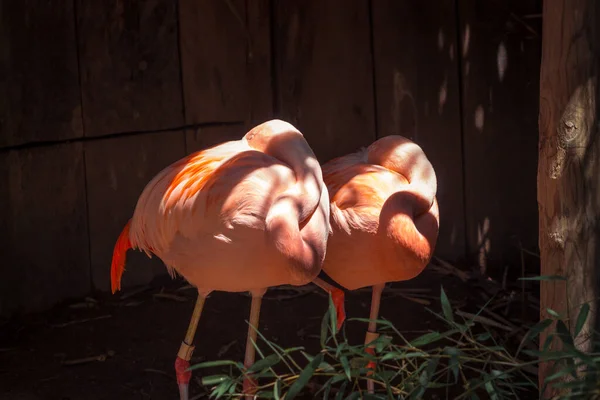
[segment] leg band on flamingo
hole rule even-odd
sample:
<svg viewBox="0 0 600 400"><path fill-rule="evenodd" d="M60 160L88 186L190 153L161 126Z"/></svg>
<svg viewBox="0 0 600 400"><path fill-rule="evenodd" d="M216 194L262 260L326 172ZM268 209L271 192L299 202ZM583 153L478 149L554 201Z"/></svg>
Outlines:
<svg viewBox="0 0 600 400"><path fill-rule="evenodd" d="M189 384L192 374L193 373L187 369L190 367L190 360L194 350L194 346L190 345L184 342L182 342L175 362L175 366L177 381L178 384Z"/></svg>
<svg viewBox="0 0 600 400"><path fill-rule="evenodd" d="M367 345L375 340L379 337L379 334L375 332L367 331L365 339L365 344ZM371 345L367 347L366 351L368 354L375 355L375 349L374 345ZM376 365L375 361L369 361L367 365L367 369L375 370ZM367 375L372 375L373 371L369 371Z"/></svg>

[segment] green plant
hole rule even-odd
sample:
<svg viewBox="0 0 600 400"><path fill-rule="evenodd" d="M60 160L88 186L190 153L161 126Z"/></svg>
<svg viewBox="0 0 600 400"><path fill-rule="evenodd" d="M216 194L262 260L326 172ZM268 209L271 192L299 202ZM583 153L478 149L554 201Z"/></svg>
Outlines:
<svg viewBox="0 0 600 400"><path fill-rule="evenodd" d="M374 356L366 352L366 344L352 345L348 342L344 329L340 338L335 334L336 316L333 301L329 298L329 308L322 320L319 352L314 355L307 354L303 347L283 348L268 340L259 332L259 337L267 345L262 350L255 344L260 359L246 370L241 362L227 361L211 361L195 365L190 368L228 367L228 373L203 377L203 384L211 387L211 398L234 398L240 396L239 391L244 374L251 374L259 383L257 398L291 400L300 396L302 391L308 388L312 391L311 398L336 399L419 399L434 391L439 398L470 399L489 398L494 400L538 397L537 365L540 360L554 362L554 371L545 382L565 390L564 398L600 398L600 353L584 354L573 345L573 336L559 315L551 312L553 318L541 321L529 330L516 349L510 349L495 338L487 326L478 323L477 318L490 301L471 318L458 320L442 287L440 298L442 313L427 309L446 324L448 330L429 332L410 341L387 320L377 320L381 336L372 343L377 350ZM589 315L589 305L581 308L574 332L576 337ZM557 327L549 335L541 352L535 340L538 336L553 326ZM550 349L550 342L555 336L563 342L563 348L558 351ZM368 394L365 390L367 378L375 381L375 394ZM370 376L366 366L369 360L376 361L377 366ZM351 318L347 323L368 323L369 319Z"/></svg>

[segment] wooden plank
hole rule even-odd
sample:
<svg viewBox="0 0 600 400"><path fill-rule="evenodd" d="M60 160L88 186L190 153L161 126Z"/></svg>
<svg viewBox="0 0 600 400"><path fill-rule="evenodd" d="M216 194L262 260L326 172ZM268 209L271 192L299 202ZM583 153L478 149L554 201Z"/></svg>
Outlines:
<svg viewBox="0 0 600 400"><path fill-rule="evenodd" d="M62 300L87 294L90 288L89 250L83 156L82 144L76 143L0 153L0 229L2 236L0 243L0 252L4 266L0 283L0 315L42 311Z"/></svg>
<svg viewBox="0 0 600 400"><path fill-rule="evenodd" d="M113 247L122 229L132 215L139 196L146 185L156 174L173 162L185 155L184 131L175 131L113 138L86 142L85 147L91 250L92 268L92 281L95 288L103 291L110 290L110 269ZM131 250L128 254L127 271L123 276L123 288L148 283L155 277L167 272L159 258L148 259L145 254Z"/></svg>
<svg viewBox="0 0 600 400"><path fill-rule="evenodd" d="M248 50L247 67L247 74L250 112L250 118L247 124L250 129L254 126L273 118L274 113L272 57L271 50L271 0L246 0L246 22L250 36L250 45Z"/></svg>
<svg viewBox="0 0 600 400"><path fill-rule="evenodd" d="M86 136L96 136L120 132L166 129L183 125L182 99L177 34L177 3L173 0L124 1L112 0L100 2L77 0L77 18L79 30L79 49L81 64L81 77L84 117Z"/></svg>
<svg viewBox="0 0 600 400"><path fill-rule="evenodd" d="M553 352L570 351L575 347L580 352L589 354L595 351L598 326L598 297L600 290L598 271L600 264L600 214L599 201L600 151L598 109L600 63L599 44L600 8L597 0L548 0L543 5L543 45L540 78L540 96L538 190L541 275L559 275L566 280L540 281L540 320L554 319L554 312L571 321L578 321L567 325L575 346L565 343L564 336L552 335L554 329L545 330L540 334L539 345L542 352L548 343ZM541 397L549 399L561 397L567 392L560 386L573 380L565 375L552 380L552 386L544 384L559 370L565 368L561 363L553 360L545 360L539 364L539 387L546 389ZM588 307L589 315L583 308Z"/></svg>
<svg viewBox="0 0 600 400"><path fill-rule="evenodd" d="M516 1L497 0L482 2L471 0L459 0L463 60L462 64L465 167L465 177L468 243L470 252L476 254L482 271L489 265L520 264L517 238L527 247L536 251L538 238L538 219L536 195L536 181L538 133L539 73L541 54L540 20L525 17L541 13L541 0Z"/></svg>
<svg viewBox="0 0 600 400"><path fill-rule="evenodd" d="M440 231L435 253L443 258L454 259L465 256L464 192L463 187L462 156L456 29L455 18L447 18L455 13L455 0L400 1L394 0L381 0L372 6L376 85L378 131L379 136L398 134L408 137L421 146L434 166L438 182L438 198L440 209Z"/></svg>
<svg viewBox="0 0 600 400"><path fill-rule="evenodd" d="M205 149L212 146L228 141L241 139L251 128L247 128L245 125L239 124L234 125L229 125L209 127L203 127L195 129L186 130L186 151L188 154Z"/></svg>
<svg viewBox="0 0 600 400"><path fill-rule="evenodd" d="M201 2L193 0L181 0L179 7L181 60L186 116L186 123L191 124L213 122L227 122L255 120L263 120L271 116L271 104L269 18L269 0L209 0Z"/></svg>
<svg viewBox="0 0 600 400"><path fill-rule="evenodd" d="M77 138L83 136L81 117L80 95L74 20L72 0L57 3L45 1L23 0L21 1L0 1L0 94L0 147L12 146L26 143Z"/></svg>
<svg viewBox="0 0 600 400"><path fill-rule="evenodd" d="M278 100L281 116L295 125L302 131L321 162L325 162L334 157L358 150L362 146L370 144L375 138L372 72L368 0L342 1L326 1L312 0L303 2L275 1L275 30L274 34L277 84L279 89Z"/></svg>

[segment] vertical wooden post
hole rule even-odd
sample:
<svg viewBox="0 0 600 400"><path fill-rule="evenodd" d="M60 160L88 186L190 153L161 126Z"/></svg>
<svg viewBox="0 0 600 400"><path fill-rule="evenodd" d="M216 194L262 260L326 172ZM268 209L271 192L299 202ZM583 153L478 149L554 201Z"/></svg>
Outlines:
<svg viewBox="0 0 600 400"><path fill-rule="evenodd" d="M597 323L598 272L600 268L600 147L597 97L599 88L598 81L600 46L600 4L595 0L545 0L543 10L543 37L540 88L538 191L541 267L541 275L563 275L567 281L546 281L541 283L541 319L548 318L546 309L553 309L568 319L572 331L582 303L588 302L591 307L590 317L575 342L581 351L591 350L590 336ZM539 374L540 386L548 374L549 365L542 365ZM543 347L546 337L542 335L540 343Z"/></svg>

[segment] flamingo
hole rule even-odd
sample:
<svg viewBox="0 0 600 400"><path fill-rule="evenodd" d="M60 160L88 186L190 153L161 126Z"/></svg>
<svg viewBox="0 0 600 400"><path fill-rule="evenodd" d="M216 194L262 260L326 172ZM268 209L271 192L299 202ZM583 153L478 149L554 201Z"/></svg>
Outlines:
<svg viewBox="0 0 600 400"><path fill-rule="evenodd" d="M332 293L331 287L319 277L331 228L329 222L330 212L328 190L323 181L320 165L301 132L289 123L279 120L270 120L253 128L239 140L226 142L190 155L166 167L148 183L139 198L132 217L126 224L115 245L111 267L111 286L113 294L120 289L126 254L129 249L144 251L150 258L153 253L162 260L173 278L177 273L197 288L198 296L187 331L176 358L175 367L180 399L188 400L191 373L188 369L194 347L193 342L198 322L207 296L213 291L250 292L252 298L244 364L246 368L254 364L258 322L262 298L268 287L286 284L299 286L312 282ZM249 399L257 387L251 376L244 375L243 391ZM343 311L343 296L336 292L336 307Z"/></svg>
<svg viewBox="0 0 600 400"><path fill-rule="evenodd" d="M349 290L372 286L370 318L365 340L367 345L377 338L376 325L382 292L386 283L412 279L421 273L430 260L437 241L439 226L439 211L436 196L437 185L435 171L421 148L415 143L404 137L396 135L384 137L374 142L367 148L332 160L322 165L324 180L330 195L332 234L328 242L326 255L322 271L340 285ZM368 380L368 391L373 394L374 382ZM374 354L373 346L369 346L367 352ZM373 369L376 363L370 362L367 367Z"/></svg>

